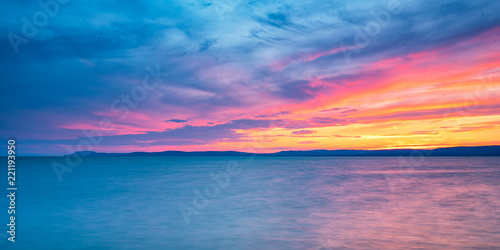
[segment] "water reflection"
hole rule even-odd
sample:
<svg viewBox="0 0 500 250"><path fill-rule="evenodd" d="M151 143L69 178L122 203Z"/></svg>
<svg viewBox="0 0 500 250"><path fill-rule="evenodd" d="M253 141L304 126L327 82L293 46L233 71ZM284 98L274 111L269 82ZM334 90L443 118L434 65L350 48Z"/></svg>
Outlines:
<svg viewBox="0 0 500 250"><path fill-rule="evenodd" d="M74 172L66 176L63 184L57 181L50 167L51 159L20 162L19 184L23 191L19 209L19 235L18 249L81 249L85 248L140 249L258 249L500 249L500 166L498 157L479 157L457 158L435 157L427 158L416 165L407 166L397 157L354 158L350 157L312 157L256 158L248 162L240 158L212 157L205 158L161 157L89 158ZM188 226L179 211L179 204L192 204L194 188L201 188L212 181L210 173L218 171L232 160L238 161L242 169L199 213L190 216L191 222Z"/></svg>

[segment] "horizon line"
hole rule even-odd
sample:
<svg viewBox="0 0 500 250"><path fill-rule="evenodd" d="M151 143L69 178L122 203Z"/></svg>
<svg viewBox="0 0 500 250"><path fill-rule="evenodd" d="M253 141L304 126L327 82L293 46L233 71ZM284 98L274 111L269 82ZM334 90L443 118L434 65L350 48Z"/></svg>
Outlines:
<svg viewBox="0 0 500 250"><path fill-rule="evenodd" d="M207 152L218 153L231 152L236 153L260 155L268 155L277 154L283 152L302 152L325 151L357 151L361 152L366 151L366 152L375 151L388 151L405 150L426 151L430 151L438 149L470 148L493 147L500 147L500 145L483 145L481 146L459 146L443 147L421 148L396 148L374 149L325 149L317 148L319 149L297 150L293 149L259 153L260 152L249 152L233 150L215 151L217 150L197 151L168 150L164 151L155 151L151 152L145 151L119 152L107 152L85 151L76 151L72 153L61 155L16 155L19 157L62 157L72 155L83 152L87 152L90 154L123 154L121 155L143 153L148 154L163 153L168 152L191 153L209 153ZM0 157L7 157L7 155L1 155ZM85 157L91 155L79 155Z"/></svg>

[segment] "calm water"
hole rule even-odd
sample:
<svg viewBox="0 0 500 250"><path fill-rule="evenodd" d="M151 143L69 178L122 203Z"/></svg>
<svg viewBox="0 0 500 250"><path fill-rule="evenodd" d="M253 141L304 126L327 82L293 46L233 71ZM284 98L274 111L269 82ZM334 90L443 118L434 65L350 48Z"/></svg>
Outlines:
<svg viewBox="0 0 500 250"><path fill-rule="evenodd" d="M434 157L422 159L416 163L397 157L329 157L250 158L242 157L107 157L103 158L85 158L80 166L62 176L63 180L59 182L51 166L54 160L64 162L64 158L38 158L17 161L17 243L8 242L4 233L0 238L0 249L500 249L500 157ZM3 216L1 222L8 223L5 188L2 188L1 208Z"/></svg>

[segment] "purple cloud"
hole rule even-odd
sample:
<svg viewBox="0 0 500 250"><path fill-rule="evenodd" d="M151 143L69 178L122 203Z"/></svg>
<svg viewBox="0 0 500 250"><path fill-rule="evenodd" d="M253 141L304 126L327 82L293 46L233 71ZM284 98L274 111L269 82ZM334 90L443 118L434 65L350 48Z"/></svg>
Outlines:
<svg viewBox="0 0 500 250"><path fill-rule="evenodd" d="M300 131L296 131L292 132L292 134L297 135L303 135L317 133L317 131L311 130L298 130Z"/></svg>

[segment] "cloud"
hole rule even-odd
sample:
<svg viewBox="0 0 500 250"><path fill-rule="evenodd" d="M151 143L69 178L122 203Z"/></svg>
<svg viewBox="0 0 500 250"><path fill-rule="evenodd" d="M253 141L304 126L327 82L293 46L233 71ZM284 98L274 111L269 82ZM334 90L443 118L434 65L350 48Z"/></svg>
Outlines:
<svg viewBox="0 0 500 250"><path fill-rule="evenodd" d="M317 133L317 131L311 130L301 130L297 131L293 131L292 134L297 135L303 135Z"/></svg>
<svg viewBox="0 0 500 250"><path fill-rule="evenodd" d="M338 135L333 135L333 137L342 138L361 138L361 136L352 136Z"/></svg>
<svg viewBox="0 0 500 250"><path fill-rule="evenodd" d="M358 111L357 109L348 109L350 110L345 110L341 112L339 112L343 114L348 113Z"/></svg>
<svg viewBox="0 0 500 250"><path fill-rule="evenodd" d="M167 122L182 123L186 123L187 121L188 120L176 119L172 119L165 121Z"/></svg>
<svg viewBox="0 0 500 250"><path fill-rule="evenodd" d="M281 112L276 113L269 115L259 115L254 117L257 118L263 118L274 117L278 117L282 115L287 115L292 113L289 111L283 111Z"/></svg>
<svg viewBox="0 0 500 250"><path fill-rule="evenodd" d="M334 125L339 124L343 124L348 120L335 118L327 117L314 117L309 120L313 123L320 124L330 124Z"/></svg>

